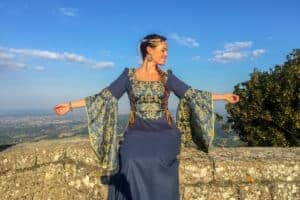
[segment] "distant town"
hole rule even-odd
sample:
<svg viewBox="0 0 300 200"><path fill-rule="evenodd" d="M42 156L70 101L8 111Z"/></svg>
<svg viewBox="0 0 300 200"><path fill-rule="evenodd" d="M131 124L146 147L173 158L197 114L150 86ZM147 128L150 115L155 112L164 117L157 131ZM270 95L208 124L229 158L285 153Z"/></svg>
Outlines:
<svg viewBox="0 0 300 200"><path fill-rule="evenodd" d="M48 139L54 139L78 136L84 137L88 137L87 120L85 110L79 109L62 116L58 116L50 111L37 111L1 112L0 117L0 150L5 148L5 147L24 142L33 142ZM216 136L214 142L214 146L239 146L244 145L236 134L230 133L225 133L221 128L217 121L215 127L215 132ZM124 131L127 124L129 115L127 114L119 115L118 126L117 124L118 131ZM170 111L175 120L174 112Z"/></svg>

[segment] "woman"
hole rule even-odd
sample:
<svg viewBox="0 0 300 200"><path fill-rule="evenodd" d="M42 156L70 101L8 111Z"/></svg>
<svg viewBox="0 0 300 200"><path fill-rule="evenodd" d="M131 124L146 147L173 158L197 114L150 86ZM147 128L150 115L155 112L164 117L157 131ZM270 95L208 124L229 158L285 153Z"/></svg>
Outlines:
<svg viewBox="0 0 300 200"><path fill-rule="evenodd" d="M54 109L57 115L63 115L74 108L85 107L87 113L89 134L92 146L103 167L103 171L110 175L109 184L108 199L158 200L156 199L171 200L179 199L179 181L178 170L179 160L175 157L179 154L182 141L181 135L186 130L182 123L184 118L184 101L191 111L189 120L194 120L201 130L203 145L208 148L213 136L213 123L212 100L225 100L232 104L238 102L239 96L230 93L222 94L214 94L192 88L176 77L170 70L166 72L160 69L160 66L165 64L168 53L166 38L156 34L149 34L141 41L140 48L143 62L138 68L125 68L121 75L107 87L99 93L80 100L56 105ZM131 109L129 121L124 133L117 133L116 129L117 113L118 115L117 101L126 91L128 95ZM171 90L177 97L181 99L183 103L179 103L177 111L178 122L174 122L168 109L168 98ZM198 121L193 119L200 115Z"/></svg>

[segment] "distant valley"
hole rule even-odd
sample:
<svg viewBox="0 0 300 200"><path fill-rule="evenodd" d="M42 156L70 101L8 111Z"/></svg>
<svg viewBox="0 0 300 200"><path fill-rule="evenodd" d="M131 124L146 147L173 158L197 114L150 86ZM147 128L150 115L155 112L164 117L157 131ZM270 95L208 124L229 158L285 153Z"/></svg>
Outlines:
<svg viewBox="0 0 300 200"><path fill-rule="evenodd" d="M32 142L44 139L53 139L70 137L77 136L88 137L88 133L85 110L81 109L82 110L76 110L63 116L58 116L53 113L44 111L40 112L36 111L32 112L15 112L5 113L0 115L0 150L15 144L23 142ZM244 145L236 134L229 133L225 133L217 121L215 124L215 130L216 136L214 142L214 146L239 146ZM123 114L119 116L118 126L117 124L118 131L123 131L127 125L129 114ZM173 118L174 116L174 112L172 112Z"/></svg>

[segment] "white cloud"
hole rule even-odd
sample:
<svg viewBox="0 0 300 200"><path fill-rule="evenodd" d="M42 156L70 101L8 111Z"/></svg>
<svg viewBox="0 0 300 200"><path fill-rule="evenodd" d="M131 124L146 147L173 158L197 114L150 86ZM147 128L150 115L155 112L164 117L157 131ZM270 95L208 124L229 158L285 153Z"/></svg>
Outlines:
<svg viewBox="0 0 300 200"><path fill-rule="evenodd" d="M25 68L25 64L24 63L20 63L14 60L14 56L15 57L13 54L5 52L2 51L2 48L0 48L0 68L4 68L17 69L21 69Z"/></svg>
<svg viewBox="0 0 300 200"><path fill-rule="evenodd" d="M199 47L199 43L196 40L196 39L189 37L184 36L180 36L176 33L172 33L170 36L170 38L174 39L177 42L182 45L193 48L198 47Z"/></svg>
<svg viewBox="0 0 300 200"><path fill-rule="evenodd" d="M6 68L17 69L21 69L25 68L25 64L24 63L20 63L16 62L13 60L0 60L0 68Z"/></svg>
<svg viewBox="0 0 300 200"><path fill-rule="evenodd" d="M12 54L8 53L0 51L0 60L7 59L11 59L15 56Z"/></svg>
<svg viewBox="0 0 300 200"><path fill-rule="evenodd" d="M242 49L251 47L253 43L252 41L247 41L243 42L237 42L229 43L225 44L224 50L225 49L227 51L236 51Z"/></svg>
<svg viewBox="0 0 300 200"><path fill-rule="evenodd" d="M267 52L266 51L265 49L257 49L252 51L252 55L255 57L259 56Z"/></svg>
<svg viewBox="0 0 300 200"><path fill-rule="evenodd" d="M42 66L36 66L34 69L39 71L43 71L45 68Z"/></svg>
<svg viewBox="0 0 300 200"><path fill-rule="evenodd" d="M65 52L59 55L63 61L64 60L65 60L73 62L83 63L88 62L92 62L90 61L83 56L74 54L72 53Z"/></svg>
<svg viewBox="0 0 300 200"><path fill-rule="evenodd" d="M8 50L9 52L21 55L37 57L48 59L59 60L62 58L58 53L47 51L32 49L19 49L9 48Z"/></svg>
<svg viewBox="0 0 300 200"><path fill-rule="evenodd" d="M252 56L256 57L261 55L265 53L267 51L264 49L257 49L252 51L249 51L249 48L251 48L253 44L253 42L251 41L236 41L238 42L227 43L224 45L224 49L222 50L218 50L214 51L214 57L211 59L209 60L212 60L216 62L225 63L233 61L240 60L244 58L246 58L252 55Z"/></svg>
<svg viewBox="0 0 300 200"><path fill-rule="evenodd" d="M10 57L12 58L18 55L19 56L27 56L45 59L51 60L64 61L82 64L90 66L92 68L97 68L97 69L101 68L112 67L114 66L114 62L102 61L95 61L87 58L83 56L68 52L64 52L62 53L36 49L20 49L10 48L0 47L0 48L2 50L2 54L0 50L0 58L1 60L1 57Z"/></svg>
<svg viewBox="0 0 300 200"><path fill-rule="evenodd" d="M99 68L112 67L114 66L114 63L112 62L97 62L95 63L91 63L91 67L97 69Z"/></svg>
<svg viewBox="0 0 300 200"><path fill-rule="evenodd" d="M239 60L245 57L247 57L247 53L243 52L227 51L215 51L215 55L213 59L214 61L218 62L225 63L236 60Z"/></svg>
<svg viewBox="0 0 300 200"><path fill-rule="evenodd" d="M78 9L74 8L59 8L59 12L63 15L70 17L73 17L77 15L77 13Z"/></svg>
<svg viewBox="0 0 300 200"><path fill-rule="evenodd" d="M200 60L201 57L199 55L192 57L193 62L194 61L196 61Z"/></svg>

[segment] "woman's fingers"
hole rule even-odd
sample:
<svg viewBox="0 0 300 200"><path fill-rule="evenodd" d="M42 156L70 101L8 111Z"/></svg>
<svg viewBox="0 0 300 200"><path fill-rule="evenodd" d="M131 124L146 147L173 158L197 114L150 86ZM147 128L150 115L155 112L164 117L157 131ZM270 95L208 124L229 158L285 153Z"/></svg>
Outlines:
<svg viewBox="0 0 300 200"><path fill-rule="evenodd" d="M232 103L235 103L239 101L239 96L234 94L232 96Z"/></svg>
<svg viewBox="0 0 300 200"><path fill-rule="evenodd" d="M234 101L238 100L236 99L238 98L234 95L232 95L233 102Z"/></svg>
<svg viewBox="0 0 300 200"><path fill-rule="evenodd" d="M54 107L57 108L65 107L65 105L63 104L59 104Z"/></svg>
<svg viewBox="0 0 300 200"><path fill-rule="evenodd" d="M67 104L59 104L57 105L53 108L54 112L58 115L63 115L68 111L68 107Z"/></svg>
<svg viewBox="0 0 300 200"><path fill-rule="evenodd" d="M227 101L230 103L237 103L239 100L239 96L234 94L228 94L227 97Z"/></svg>

